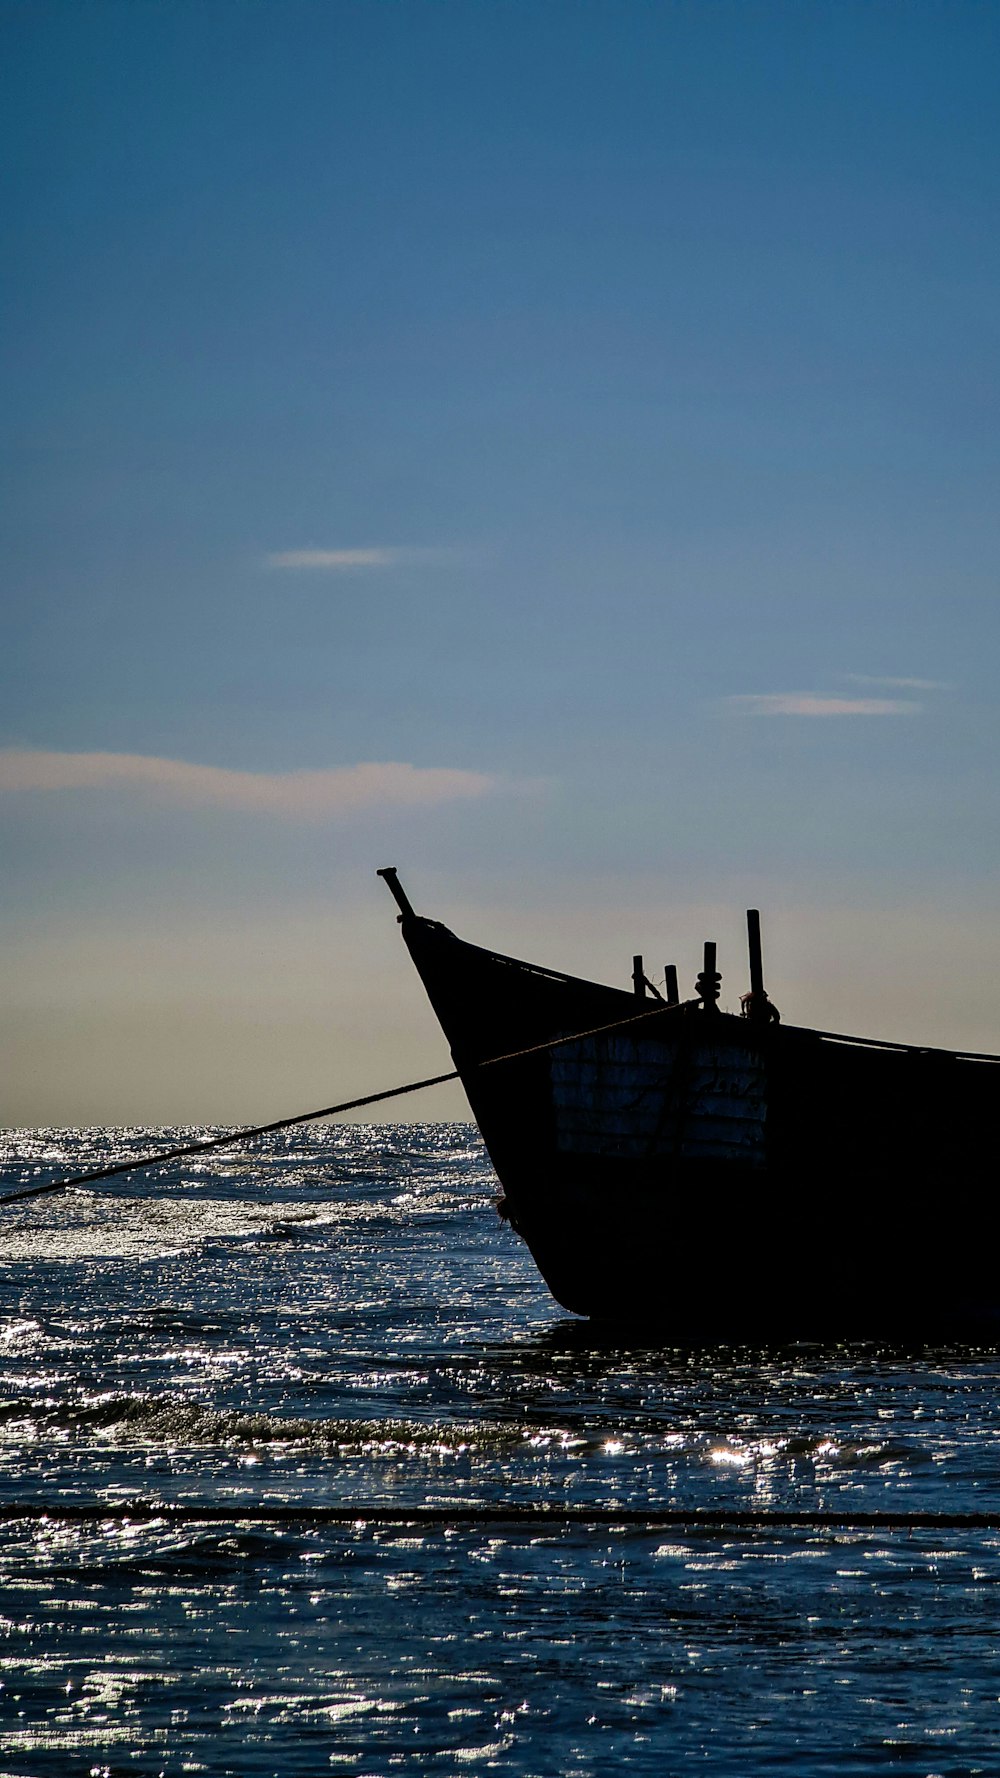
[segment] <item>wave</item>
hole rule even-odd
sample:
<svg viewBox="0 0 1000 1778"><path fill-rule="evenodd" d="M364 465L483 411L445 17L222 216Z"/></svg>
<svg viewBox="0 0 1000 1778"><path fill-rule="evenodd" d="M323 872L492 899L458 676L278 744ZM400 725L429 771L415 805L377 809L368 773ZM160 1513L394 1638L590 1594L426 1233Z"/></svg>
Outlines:
<svg viewBox="0 0 1000 1778"><path fill-rule="evenodd" d="M151 1444L224 1450L304 1449L339 1458L503 1456L519 1450L534 1458L542 1454L630 1461L638 1456L737 1469L807 1460L828 1471L930 1462L933 1455L896 1436L863 1442L824 1434L726 1440L692 1430L682 1433L666 1425L625 1426L602 1417L599 1422L555 1425L529 1419L460 1421L329 1418L272 1414L257 1410L217 1408L177 1396L146 1393L108 1392L60 1401L25 1395L0 1401L0 1427L8 1441L52 1439L62 1443L82 1438L115 1446Z"/></svg>
<svg viewBox="0 0 1000 1778"><path fill-rule="evenodd" d="M237 1409L218 1409L177 1397L115 1392L74 1401L41 1403L28 1397L0 1402L0 1423L15 1433L29 1421L35 1438L42 1434L109 1435L114 1444L150 1442L217 1448L309 1447L343 1455L459 1454L467 1450L507 1449L525 1442L523 1425L436 1423L391 1419L379 1420L323 1419L283 1416Z"/></svg>

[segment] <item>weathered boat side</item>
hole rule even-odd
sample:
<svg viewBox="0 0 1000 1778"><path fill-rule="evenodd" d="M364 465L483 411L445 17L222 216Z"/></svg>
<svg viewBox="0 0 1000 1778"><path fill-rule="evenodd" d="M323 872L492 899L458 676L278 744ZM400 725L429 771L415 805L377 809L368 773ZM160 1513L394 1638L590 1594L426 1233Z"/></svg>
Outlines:
<svg viewBox="0 0 1000 1778"><path fill-rule="evenodd" d="M549 1062L556 1151L643 1160L654 1156L677 1162L719 1160L749 1169L763 1168L766 1163L766 1067L759 1046L726 1042L724 1032L711 1030L717 1021L700 1019L695 1032L684 1018L674 1039L624 1031L572 1040L552 1051Z"/></svg>

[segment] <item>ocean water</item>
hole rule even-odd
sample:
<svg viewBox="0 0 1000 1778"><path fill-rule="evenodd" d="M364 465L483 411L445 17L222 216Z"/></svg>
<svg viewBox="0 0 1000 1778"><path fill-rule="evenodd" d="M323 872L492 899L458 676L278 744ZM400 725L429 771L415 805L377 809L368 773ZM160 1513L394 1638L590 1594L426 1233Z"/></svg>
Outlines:
<svg viewBox="0 0 1000 1778"><path fill-rule="evenodd" d="M139 1775L496 1774L533 1778L631 1773L951 1775L1000 1772L1000 1537L986 1532L814 1530L505 1525L490 1512L511 1503L640 1508L963 1512L1000 1508L1000 1364L991 1349L899 1351L878 1347L687 1350L572 1320L550 1299L524 1247L495 1214L496 1184L475 1131L466 1125L316 1126L256 1146L0 1210L0 1776ZM176 1131L8 1132L0 1156L6 1187L126 1158L178 1139ZM341 1526L295 1520L295 1509L357 1505L359 1518ZM183 1518L130 1522L122 1502L185 1505ZM107 1505L107 1516L80 1525L58 1513L69 1504ZM405 1523L405 1508L441 1507L439 1525ZM54 1509L38 1522L10 1517L24 1500ZM375 1503L400 1510L398 1525L364 1521ZM198 1505L232 1510L232 1522L198 1522ZM483 1509L482 1521L446 1522L453 1506Z"/></svg>

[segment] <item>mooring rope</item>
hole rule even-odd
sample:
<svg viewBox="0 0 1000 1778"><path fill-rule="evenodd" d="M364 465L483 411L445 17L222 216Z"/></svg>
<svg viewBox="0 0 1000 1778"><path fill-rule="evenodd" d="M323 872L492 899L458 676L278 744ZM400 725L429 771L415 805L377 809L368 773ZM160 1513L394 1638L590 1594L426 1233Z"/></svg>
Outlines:
<svg viewBox="0 0 1000 1778"><path fill-rule="evenodd" d="M248 1129L239 1129L222 1135L74 1176L20 1189L0 1195L0 1207L50 1193L102 1181L134 1171L139 1171L226 1147L238 1145L281 1130L403 1096L460 1078L458 1069L322 1108L282 1118ZM565 1035L484 1061L475 1066L483 1068L514 1060L670 1013L678 1013L698 1002L689 1001L674 1005L660 1004L646 1011L612 1023Z"/></svg>
<svg viewBox="0 0 1000 1778"><path fill-rule="evenodd" d="M316 1119L386 1100L455 1079L458 1073L453 1071L318 1110L281 1119L247 1130L240 1130L105 1168L7 1193L0 1198L0 1205L21 1201L48 1193L108 1179L126 1173L156 1166L236 1144Z"/></svg>
<svg viewBox="0 0 1000 1778"><path fill-rule="evenodd" d="M636 1508L534 1504L416 1506L241 1503L161 1502L135 1499L106 1501L54 1502L18 1500L0 1503L0 1522L141 1523L269 1524L303 1530L327 1527L417 1527L429 1530L474 1529L482 1525L504 1525L533 1530L577 1527L614 1530L673 1529L719 1533L785 1531L905 1532L1000 1531L1000 1512L959 1512L864 1513L850 1510L780 1511L717 1509Z"/></svg>

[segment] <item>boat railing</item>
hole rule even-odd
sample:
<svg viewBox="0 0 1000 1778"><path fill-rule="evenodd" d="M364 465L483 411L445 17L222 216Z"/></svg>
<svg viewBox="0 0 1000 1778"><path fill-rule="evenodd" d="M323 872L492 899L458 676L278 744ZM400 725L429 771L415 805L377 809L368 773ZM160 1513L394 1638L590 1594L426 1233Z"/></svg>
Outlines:
<svg viewBox="0 0 1000 1778"><path fill-rule="evenodd" d="M788 1034L800 1035L843 1046L869 1049L884 1052L920 1056L965 1062L975 1062L1000 1065L1000 1055L984 1052L972 1052L925 1045L903 1043L794 1026L784 1026L783 1031Z"/></svg>

